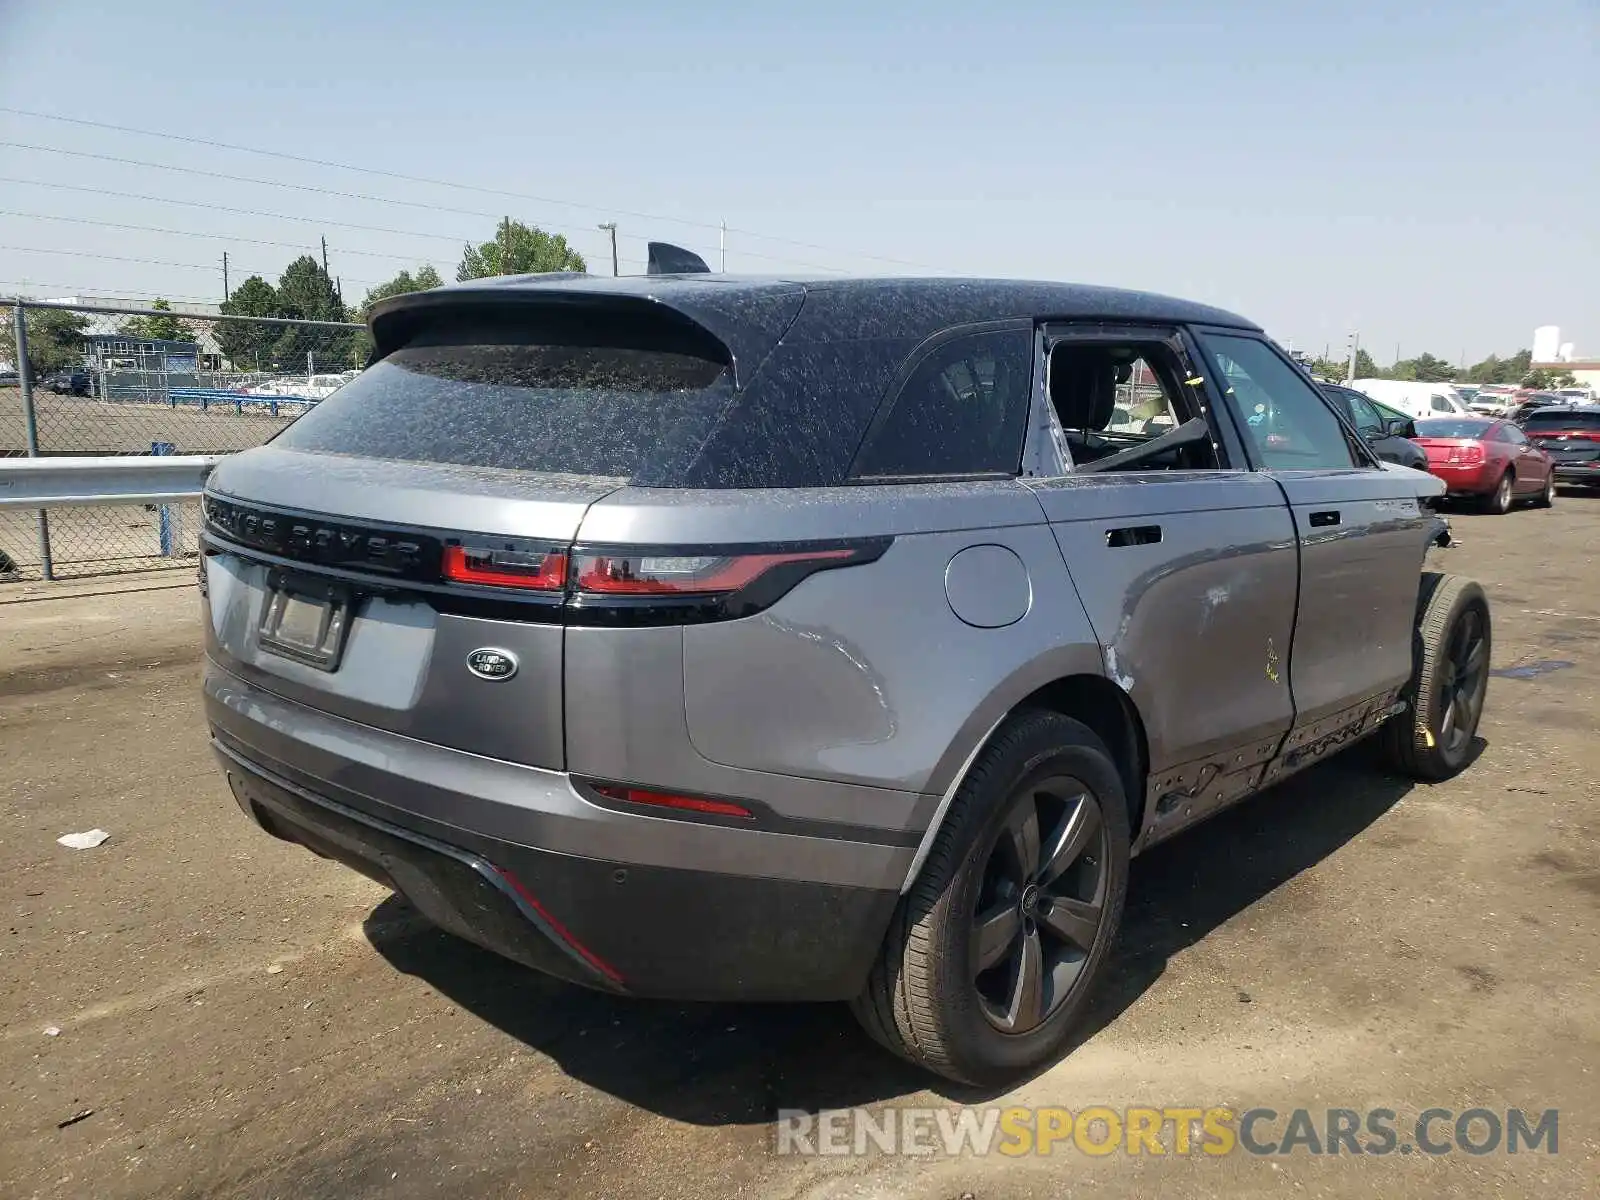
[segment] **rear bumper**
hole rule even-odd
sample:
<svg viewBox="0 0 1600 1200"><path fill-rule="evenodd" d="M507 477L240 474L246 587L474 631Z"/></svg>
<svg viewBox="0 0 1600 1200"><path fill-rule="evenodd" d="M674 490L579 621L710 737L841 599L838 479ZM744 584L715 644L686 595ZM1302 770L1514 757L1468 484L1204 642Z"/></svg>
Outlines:
<svg viewBox="0 0 1600 1200"><path fill-rule="evenodd" d="M1499 482L1502 471L1487 467L1455 468L1430 463L1428 470L1445 483L1448 493L1454 495L1478 495L1492 493Z"/></svg>
<svg viewBox="0 0 1600 1200"><path fill-rule="evenodd" d="M614 812L587 805L563 774L504 764L382 733L287 705L208 664L205 693L214 746L240 808L267 832L343 863L396 890L440 927L515 961L570 982L618 993L681 1000L838 1000L858 994L899 897L897 887L912 849L751 831ZM477 785L476 795L425 788L430 771L406 755L455 759L444 764L459 786ZM751 867L788 848L790 865L809 863L814 879L753 874ZM356 731L387 742L386 772L366 767ZM503 769L520 785L513 800L494 799L494 775ZM736 847L752 848L754 839L779 839L739 861ZM341 731L350 754L328 757ZM586 838L592 852L573 853L572 845Z"/></svg>
<svg viewBox="0 0 1600 1200"><path fill-rule="evenodd" d="M1557 464L1552 472L1556 480L1563 483L1589 484L1600 487L1600 460L1580 463Z"/></svg>

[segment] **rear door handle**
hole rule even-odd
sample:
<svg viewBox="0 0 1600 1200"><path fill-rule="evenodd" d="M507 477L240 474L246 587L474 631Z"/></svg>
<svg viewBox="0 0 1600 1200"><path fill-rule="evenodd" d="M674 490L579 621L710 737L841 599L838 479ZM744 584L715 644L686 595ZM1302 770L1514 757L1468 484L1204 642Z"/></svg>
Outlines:
<svg viewBox="0 0 1600 1200"><path fill-rule="evenodd" d="M1109 548L1119 548L1160 543L1162 539L1162 528L1159 524L1108 529L1106 533L1106 543Z"/></svg>
<svg viewBox="0 0 1600 1200"><path fill-rule="evenodd" d="M1309 524L1313 527L1321 527L1334 526L1340 524L1340 513L1336 510L1326 510L1311 513L1309 517Z"/></svg>

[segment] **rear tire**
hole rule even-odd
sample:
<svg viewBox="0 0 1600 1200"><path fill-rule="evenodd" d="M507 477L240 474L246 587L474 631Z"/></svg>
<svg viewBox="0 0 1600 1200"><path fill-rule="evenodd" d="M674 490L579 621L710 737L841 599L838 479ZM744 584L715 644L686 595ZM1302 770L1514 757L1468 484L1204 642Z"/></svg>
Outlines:
<svg viewBox="0 0 1600 1200"><path fill-rule="evenodd" d="M892 1052L950 1080L975 1085L1003 1085L1035 1071L1061 1056L1097 984L1119 927L1126 892L1130 837L1127 802L1116 765L1102 741L1086 726L1052 711L1021 711L1001 727L962 782L920 874L897 910L865 989L851 1007L869 1035ZM1030 844L1034 870L1025 864Z"/></svg>
<svg viewBox="0 0 1600 1200"><path fill-rule="evenodd" d="M1500 479L1494 491L1487 496L1483 503L1486 511L1495 515L1505 515L1512 508L1514 483L1512 473L1508 471Z"/></svg>
<svg viewBox="0 0 1600 1200"><path fill-rule="evenodd" d="M1387 759L1399 772L1420 780L1439 781L1453 776L1467 765L1486 697L1492 638L1489 604L1480 585L1474 581L1435 572L1425 572L1419 597L1413 677L1409 689L1410 712L1392 717L1383 734Z"/></svg>
<svg viewBox="0 0 1600 1200"><path fill-rule="evenodd" d="M1551 508L1554 504L1557 490L1553 473L1547 477L1547 482L1540 496L1535 503L1535 507L1546 508Z"/></svg>

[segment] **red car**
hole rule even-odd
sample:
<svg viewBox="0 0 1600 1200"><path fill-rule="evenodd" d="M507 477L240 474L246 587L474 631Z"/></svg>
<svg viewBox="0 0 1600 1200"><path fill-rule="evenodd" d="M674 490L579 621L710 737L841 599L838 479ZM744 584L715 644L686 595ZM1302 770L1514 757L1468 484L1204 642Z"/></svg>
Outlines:
<svg viewBox="0 0 1600 1200"><path fill-rule="evenodd" d="M1549 454L1530 443L1520 428L1508 419L1452 417L1416 420L1414 440L1427 455L1428 470L1446 483L1449 497L1470 496L1480 501L1490 512L1504 514L1519 500L1532 500L1543 508L1553 504L1555 493L1554 464Z"/></svg>

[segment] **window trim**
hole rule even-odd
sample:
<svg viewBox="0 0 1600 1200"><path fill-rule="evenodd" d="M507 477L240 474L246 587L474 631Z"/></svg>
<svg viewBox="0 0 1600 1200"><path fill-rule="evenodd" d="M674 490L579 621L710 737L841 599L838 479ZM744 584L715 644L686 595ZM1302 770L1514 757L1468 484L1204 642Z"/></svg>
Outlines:
<svg viewBox="0 0 1600 1200"><path fill-rule="evenodd" d="M1043 478L1062 478L1078 472L1066 448L1063 431L1048 392L1047 378L1049 354L1061 342L1106 343L1138 342L1162 344L1173 354L1180 372L1180 384L1199 376L1201 384L1189 387L1189 398L1210 427L1212 449L1218 465L1184 472L1152 468L1148 473L1133 469L1117 474L1206 474L1243 469L1237 465L1245 460L1243 447L1229 421L1219 415L1218 397L1208 386L1207 372L1196 369L1198 351L1185 326L1171 323L1153 323L1053 320L1046 318L1039 321L1033 403L1035 407L1029 423L1029 443L1024 452L1024 476Z"/></svg>
<svg viewBox="0 0 1600 1200"><path fill-rule="evenodd" d="M872 417L850 457L843 481L845 485L875 486L1017 479L1022 473L1026 463L1030 430L1025 418L1018 469L1009 471L961 472L893 475L864 475L857 471L865 451L888 422L905 391L906 386L925 361L949 343L963 338L991 333L1032 332L1033 322L1028 318L1011 318L948 326L927 337L909 352L887 384ZM1037 342L1035 338L1035 358L1029 387L1038 386ZM1032 396L1028 418L1031 419Z"/></svg>
<svg viewBox="0 0 1600 1200"><path fill-rule="evenodd" d="M1252 470L1261 471L1309 473L1343 471L1383 471L1382 460L1348 420L1333 406L1314 381L1306 377L1303 372L1272 339L1260 331L1228 326L1198 325L1192 327L1211 382L1218 383L1225 375L1205 339L1223 337L1255 341L1262 345L1300 379L1340 428L1355 461L1347 465L1296 468L1267 466L1254 439L1245 435L1246 425L1236 397L1230 399L1219 385L1216 389L1231 419L1240 432L1245 456Z"/></svg>

